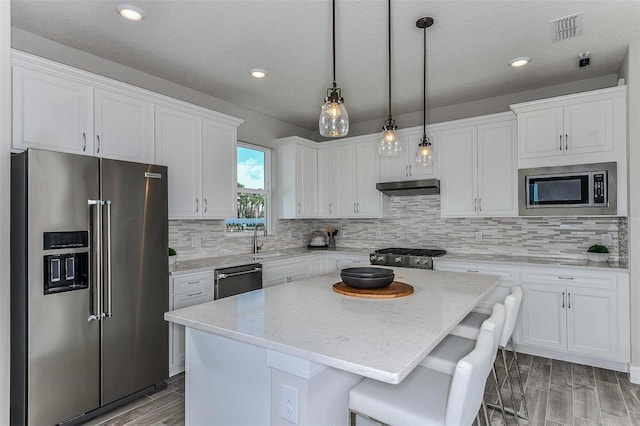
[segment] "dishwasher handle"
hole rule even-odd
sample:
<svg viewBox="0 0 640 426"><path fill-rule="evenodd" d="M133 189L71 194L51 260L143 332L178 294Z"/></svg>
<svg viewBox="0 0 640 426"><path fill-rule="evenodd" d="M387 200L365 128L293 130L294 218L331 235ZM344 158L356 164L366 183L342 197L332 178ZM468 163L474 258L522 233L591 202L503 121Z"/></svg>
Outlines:
<svg viewBox="0 0 640 426"><path fill-rule="evenodd" d="M247 271L240 272L227 274L223 273L219 273L217 276L217 280L219 280L231 277L260 272L264 269L260 268L256 268L251 270Z"/></svg>

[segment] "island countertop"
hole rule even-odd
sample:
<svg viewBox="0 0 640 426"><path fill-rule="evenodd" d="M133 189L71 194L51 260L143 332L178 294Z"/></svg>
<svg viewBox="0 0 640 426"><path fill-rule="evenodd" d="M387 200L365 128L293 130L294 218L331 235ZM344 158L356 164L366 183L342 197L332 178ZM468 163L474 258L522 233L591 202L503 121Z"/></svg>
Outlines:
<svg viewBox="0 0 640 426"><path fill-rule="evenodd" d="M500 281L500 277L404 268L389 268L395 271L397 281L411 284L416 291L410 296L393 299L364 299L341 295L332 291L332 284L342 281L337 272L271 287L169 312L164 317L168 321L267 349L283 353L363 376L390 383L399 383Z"/></svg>

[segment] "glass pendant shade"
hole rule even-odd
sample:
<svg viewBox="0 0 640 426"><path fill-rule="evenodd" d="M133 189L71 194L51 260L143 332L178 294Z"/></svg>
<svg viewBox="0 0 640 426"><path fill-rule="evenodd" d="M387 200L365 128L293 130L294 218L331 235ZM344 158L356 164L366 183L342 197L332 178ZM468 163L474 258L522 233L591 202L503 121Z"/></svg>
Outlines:
<svg viewBox="0 0 640 426"><path fill-rule="evenodd" d="M399 139L399 135L397 131L397 127L390 117L385 124L379 138L379 142L378 149L379 155L386 156L396 156L402 151L402 147Z"/></svg>
<svg viewBox="0 0 640 426"><path fill-rule="evenodd" d="M416 152L415 163L417 166L428 167L433 164L433 150L428 138L424 136L421 141Z"/></svg>
<svg viewBox="0 0 640 426"><path fill-rule="evenodd" d="M349 125L349 121L347 112L343 102L339 100L332 100L327 98L321 107L321 112L319 120L319 129L321 136L328 137L342 137L348 135Z"/></svg>

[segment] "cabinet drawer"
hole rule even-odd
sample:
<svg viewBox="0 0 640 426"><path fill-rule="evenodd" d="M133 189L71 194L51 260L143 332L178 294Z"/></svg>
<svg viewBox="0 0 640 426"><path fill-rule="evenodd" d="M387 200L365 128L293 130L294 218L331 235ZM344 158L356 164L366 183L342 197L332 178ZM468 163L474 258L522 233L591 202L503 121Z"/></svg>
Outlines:
<svg viewBox="0 0 640 426"><path fill-rule="evenodd" d="M173 279L173 285L172 294L179 294L187 292L191 292L201 290L213 290L214 286L214 281L213 272L211 272L192 274L175 277Z"/></svg>
<svg viewBox="0 0 640 426"><path fill-rule="evenodd" d="M179 294L173 296L172 301L172 306L173 310L187 307L192 306L210 301L214 299L213 287L206 289L201 289L199 290L195 289L187 293Z"/></svg>
<svg viewBox="0 0 640 426"><path fill-rule="evenodd" d="M550 269L524 269L522 272L522 281L525 283L542 283L555 284L565 286L575 286L605 289L617 289L617 282L615 274L611 274L588 271L568 270L560 269L556 270Z"/></svg>
<svg viewBox="0 0 640 426"><path fill-rule="evenodd" d="M442 261L436 260L435 263L434 269L440 271L462 272L486 274L487 275L496 275L501 277L505 281L517 281L518 277L518 270L514 267L495 265L490 265L479 263L467 263Z"/></svg>
<svg viewBox="0 0 640 426"><path fill-rule="evenodd" d="M283 283L297 279L305 278L309 276L309 260L305 258L303 259L282 261L278 262L273 262L263 263L263 286L273 285Z"/></svg>

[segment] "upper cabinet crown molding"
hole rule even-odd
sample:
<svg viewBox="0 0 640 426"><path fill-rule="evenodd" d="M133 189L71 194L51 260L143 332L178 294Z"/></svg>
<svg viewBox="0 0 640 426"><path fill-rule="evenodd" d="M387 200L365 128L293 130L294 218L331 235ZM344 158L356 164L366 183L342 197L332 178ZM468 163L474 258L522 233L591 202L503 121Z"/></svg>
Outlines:
<svg viewBox="0 0 640 426"><path fill-rule="evenodd" d="M585 92L581 92L572 94L524 102L510 105L510 107L515 114L543 109L560 107L588 102L610 99L616 97L626 97L627 93L627 85L594 90Z"/></svg>

